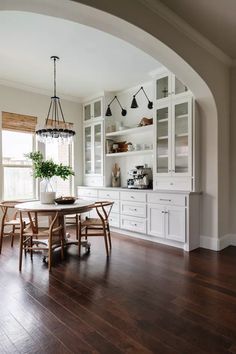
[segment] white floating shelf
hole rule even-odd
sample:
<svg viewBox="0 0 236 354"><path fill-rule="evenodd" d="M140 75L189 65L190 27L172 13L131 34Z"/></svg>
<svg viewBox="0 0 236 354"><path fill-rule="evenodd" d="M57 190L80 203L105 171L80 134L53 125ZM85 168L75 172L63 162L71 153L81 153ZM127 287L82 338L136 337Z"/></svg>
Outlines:
<svg viewBox="0 0 236 354"><path fill-rule="evenodd" d="M148 132L153 132L153 124L151 125L147 125L147 126L131 128L123 130L121 130L114 132L106 133L106 137L112 137L128 135L133 134L137 134L144 133L144 134Z"/></svg>
<svg viewBox="0 0 236 354"><path fill-rule="evenodd" d="M149 154L153 154L153 150L149 149L151 150L139 150L123 152L115 153L106 154L106 157L119 157L123 156L140 155Z"/></svg>

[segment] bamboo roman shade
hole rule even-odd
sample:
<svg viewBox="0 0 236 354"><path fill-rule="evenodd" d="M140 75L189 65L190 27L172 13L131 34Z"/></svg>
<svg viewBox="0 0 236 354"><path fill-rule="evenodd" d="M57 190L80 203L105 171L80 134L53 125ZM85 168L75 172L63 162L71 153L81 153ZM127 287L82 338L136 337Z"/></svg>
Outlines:
<svg viewBox="0 0 236 354"><path fill-rule="evenodd" d="M69 122L64 123L63 121L58 121L60 122L57 122L56 128L63 128L64 130L65 126L65 124L68 129L73 129L73 123L69 123ZM52 126L52 128L54 128L55 122L54 120L50 119L48 119L47 124L47 126Z"/></svg>
<svg viewBox="0 0 236 354"><path fill-rule="evenodd" d="M35 133L37 122L37 117L27 115L15 114L17 113L2 112L2 129L14 131L19 131L24 132Z"/></svg>

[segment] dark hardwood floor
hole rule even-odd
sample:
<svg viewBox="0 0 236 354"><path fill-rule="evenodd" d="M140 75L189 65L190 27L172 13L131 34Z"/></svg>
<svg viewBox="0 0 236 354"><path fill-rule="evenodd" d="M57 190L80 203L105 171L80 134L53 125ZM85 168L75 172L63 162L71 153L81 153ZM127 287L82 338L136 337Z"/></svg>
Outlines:
<svg viewBox="0 0 236 354"><path fill-rule="evenodd" d="M164 354L221 353L236 353L236 247L230 247L218 253L201 249L188 254L178 249L141 241L137 241L113 234L113 248L110 260L106 258L103 240L98 238L92 239L91 253L78 259L75 245L68 248L66 260L60 264L58 254L51 274L49 274L40 254L35 254L32 263L29 256L24 259L22 273L18 273L18 242L11 250L9 240L5 239L0 257L0 353L108 353L157 353Z"/></svg>

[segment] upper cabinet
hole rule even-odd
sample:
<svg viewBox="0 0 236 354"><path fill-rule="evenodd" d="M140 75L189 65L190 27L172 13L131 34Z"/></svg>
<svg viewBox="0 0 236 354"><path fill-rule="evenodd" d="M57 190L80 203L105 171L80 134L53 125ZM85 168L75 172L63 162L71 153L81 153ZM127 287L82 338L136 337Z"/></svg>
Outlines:
<svg viewBox="0 0 236 354"><path fill-rule="evenodd" d="M172 73L165 73L157 77L155 81L155 95L156 99L155 104L154 122L155 126L155 142L154 165L154 189L165 190L178 190L193 191L197 189L198 179L195 172L199 172L199 166L197 165L198 157L196 143L196 137L198 133L195 119L194 100L192 95L185 85L180 82Z"/></svg>
<svg viewBox="0 0 236 354"><path fill-rule="evenodd" d="M100 98L95 100L94 100L84 104L83 108L83 112L84 122L89 122L87 121L98 119L102 119L103 117L103 102L102 98Z"/></svg>
<svg viewBox="0 0 236 354"><path fill-rule="evenodd" d="M104 166L104 120L103 114L104 110L103 103L103 98L98 98L83 105L83 149L84 171L83 183L87 186L103 186Z"/></svg>
<svg viewBox="0 0 236 354"><path fill-rule="evenodd" d="M181 95L185 95L188 91L189 92L187 87L173 74L168 72L164 72L166 73L159 74L156 78L155 83L155 97L157 101L168 101L169 99L175 97L173 96L180 97Z"/></svg>

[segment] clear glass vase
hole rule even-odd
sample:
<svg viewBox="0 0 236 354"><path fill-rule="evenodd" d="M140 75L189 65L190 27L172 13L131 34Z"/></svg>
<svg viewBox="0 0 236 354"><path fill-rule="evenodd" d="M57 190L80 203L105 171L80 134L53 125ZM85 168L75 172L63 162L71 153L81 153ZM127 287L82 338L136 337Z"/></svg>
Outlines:
<svg viewBox="0 0 236 354"><path fill-rule="evenodd" d="M47 178L49 179L44 178L40 183L40 202L43 204L53 204L55 200L56 197L55 186L54 182L52 178L51 179Z"/></svg>

